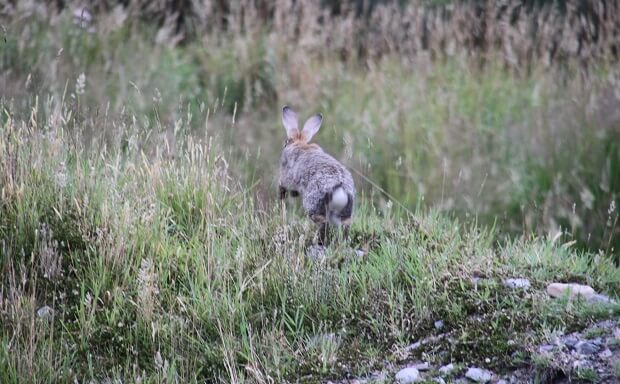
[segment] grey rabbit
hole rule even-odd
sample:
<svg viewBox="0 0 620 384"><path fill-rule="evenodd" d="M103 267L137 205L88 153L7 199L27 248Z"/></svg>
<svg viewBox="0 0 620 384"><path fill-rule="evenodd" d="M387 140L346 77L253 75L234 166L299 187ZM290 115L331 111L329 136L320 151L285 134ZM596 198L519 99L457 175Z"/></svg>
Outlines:
<svg viewBox="0 0 620 384"><path fill-rule="evenodd" d="M298 116L290 107L284 106L282 110L282 121L286 130L287 136L281 157L279 185L279 199L284 199L288 191L293 196L301 195L304 210L314 223L318 224L318 238L321 245L325 242L328 226L342 226L347 234L351 221L355 192L354 182L350 173L340 162L325 152L316 144L309 142L318 131L322 122L322 114L317 114L312 116L306 121L302 130L298 129Z"/></svg>

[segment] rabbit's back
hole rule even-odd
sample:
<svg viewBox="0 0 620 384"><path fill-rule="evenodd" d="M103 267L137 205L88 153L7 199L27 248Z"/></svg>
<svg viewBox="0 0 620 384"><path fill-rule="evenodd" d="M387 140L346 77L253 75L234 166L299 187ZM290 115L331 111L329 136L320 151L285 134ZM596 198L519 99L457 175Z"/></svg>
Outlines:
<svg viewBox="0 0 620 384"><path fill-rule="evenodd" d="M349 171L337 160L317 147L305 148L293 145L284 149L281 161L281 184L289 189L298 191L302 196L304 208L309 215L325 215L325 207L335 189L341 187L349 197L350 205L352 205L355 193L353 180Z"/></svg>

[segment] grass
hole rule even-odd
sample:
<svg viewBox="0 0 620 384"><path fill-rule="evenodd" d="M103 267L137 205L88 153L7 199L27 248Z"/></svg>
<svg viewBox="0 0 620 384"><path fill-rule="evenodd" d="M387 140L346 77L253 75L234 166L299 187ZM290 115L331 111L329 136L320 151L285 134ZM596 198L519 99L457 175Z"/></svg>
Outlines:
<svg viewBox="0 0 620 384"><path fill-rule="evenodd" d="M0 383L124 380L140 382L309 382L363 375L390 364L419 358L434 364L478 364L498 371L533 362L525 351L554 331L577 329L592 320L620 315L619 306L602 307L549 299L543 290L549 282L580 282L614 297L620 290L620 271L617 267L619 166L614 94L618 86L618 67L598 56L587 73L570 60L560 69L534 61L526 70L507 65L500 51L485 52L484 66L469 53L442 56L398 50L356 57L356 43L331 37L348 19L311 23L299 38L305 45L290 44L284 31L296 29L294 21L216 32L178 44L155 25L123 18L122 9L95 19L93 32L75 25L68 10L45 20L26 8L1 21L6 39L0 49L0 220ZM285 103L299 106L305 116L318 110L327 118L318 142L355 171L359 197L349 241L331 246L323 263L305 256L314 231L297 204L275 202L275 182L282 135L277 111ZM533 285L528 291L507 289L501 282L507 277L526 277ZM46 305L54 309L52 318L40 318L36 311ZM406 347L425 338L435 340L414 351ZM437 319L445 321L443 330L434 329Z"/></svg>
<svg viewBox="0 0 620 384"><path fill-rule="evenodd" d="M221 36L214 32L213 39L191 40L180 46L152 42L156 28L133 21L118 25L103 17L95 26L97 33L89 33L73 24L70 13L63 12L50 24L31 15L6 22L7 42L0 47L5 91L3 101L19 118L27 119L38 101L40 111L48 96L76 104L71 126L92 133L102 130L109 133L105 145L155 148L150 142L165 136L170 139L165 149L172 156L178 156L174 132L179 129L205 139L205 130L217 136L230 159L253 159L235 163L230 172L254 186L260 201L269 200L275 184L275 175L282 133L277 112L282 105L291 103L307 115L320 111L325 117L325 126L317 139L320 144L408 207L431 207L483 225L496 225L501 234L510 237L532 233L543 235L561 232L582 249L609 254L618 262L620 167L617 108L618 71L614 61L592 59L591 69L584 71L580 61L549 67L536 62L526 71L507 68L500 52L485 53L486 63L482 68L470 54L454 55L433 61L423 54L411 56L387 55L375 61L343 61L332 51L308 52L280 40L280 32L266 29ZM115 121L149 133L144 142L128 143L129 131L115 137ZM357 176L357 185L378 199L384 198L367 180ZM128 124L134 117L140 122Z"/></svg>
<svg viewBox="0 0 620 384"><path fill-rule="evenodd" d="M378 207L366 198L358 206L349 244L333 245L324 263L314 263L304 255L314 229L295 209L284 210L274 202L258 210L250 191L229 173L229 165L215 139L176 138L183 142L175 159L116 147L98 153L84 150L78 132L68 133L61 118L49 125L50 119L15 120L6 109L0 142L3 203L0 207L1 266L3 273L1 297L2 345L2 382L131 379L145 382L206 380L242 382L284 381L300 378L309 381L352 374L361 375L389 361L399 362L406 344L435 333L433 322L442 318L448 337L419 351L436 363L452 360L507 367L512 352L542 337L545 328L572 328L596 318L617 315L620 308L600 309L549 300L542 289L550 281L582 281L607 294L620 290L620 275L610 259L582 252L542 238L498 243L495 231L461 224L436 212L407 213L395 207ZM502 286L502 278L525 275L536 288L530 292L512 291ZM45 304L55 309L52 320L37 318L36 311ZM471 277L485 275L484 283L473 285ZM365 257L357 257L350 248L366 249ZM142 137L129 137L128 142L142 142Z"/></svg>

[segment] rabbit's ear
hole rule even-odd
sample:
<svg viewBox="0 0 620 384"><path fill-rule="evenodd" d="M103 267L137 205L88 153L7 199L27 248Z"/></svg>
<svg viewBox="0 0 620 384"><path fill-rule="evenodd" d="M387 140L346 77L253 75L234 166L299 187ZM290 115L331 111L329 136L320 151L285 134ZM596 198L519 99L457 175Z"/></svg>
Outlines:
<svg viewBox="0 0 620 384"><path fill-rule="evenodd" d="M309 142L313 136L317 133L321 125L322 121L322 114L317 114L310 117L305 123L302 132L304 138L306 142Z"/></svg>
<svg viewBox="0 0 620 384"><path fill-rule="evenodd" d="M293 138L299 134L298 125L298 117L296 113L288 106L284 106L282 112L282 121L285 128L287 132L287 138Z"/></svg>

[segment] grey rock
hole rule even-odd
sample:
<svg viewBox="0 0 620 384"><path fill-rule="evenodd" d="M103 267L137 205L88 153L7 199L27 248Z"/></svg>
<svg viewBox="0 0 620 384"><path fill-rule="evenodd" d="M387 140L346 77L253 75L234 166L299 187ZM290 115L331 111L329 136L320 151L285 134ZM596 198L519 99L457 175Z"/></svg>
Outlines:
<svg viewBox="0 0 620 384"><path fill-rule="evenodd" d="M417 382L420 378L420 374L418 370L416 368L412 367L408 367L401 370L396 374L395 379L396 379L398 383L403 384L413 383Z"/></svg>
<svg viewBox="0 0 620 384"><path fill-rule="evenodd" d="M580 354L584 355L588 355L596 353L600 350L600 347L594 343L590 341L579 341L575 346L575 350Z"/></svg>
<svg viewBox="0 0 620 384"><path fill-rule="evenodd" d="M551 345L543 345L539 347L539 352L544 353L552 352L555 348L555 346Z"/></svg>
<svg viewBox="0 0 620 384"><path fill-rule="evenodd" d="M454 369L455 368L453 364L451 363L450 363L439 368L439 373L443 375L447 375L451 373Z"/></svg>
<svg viewBox="0 0 620 384"><path fill-rule="evenodd" d="M54 315L54 309L49 306L45 305L37 310L37 315L39 318L46 319L51 319Z"/></svg>
<svg viewBox="0 0 620 384"><path fill-rule="evenodd" d="M594 344L598 346L604 345L603 344L603 339L601 337L597 337L590 340L589 341Z"/></svg>
<svg viewBox="0 0 620 384"><path fill-rule="evenodd" d="M568 295L569 299L575 299L579 297L589 300L593 297L596 293L592 287L586 285L576 284L552 283L547 286L547 292L550 296L555 297L562 297Z"/></svg>
<svg viewBox="0 0 620 384"><path fill-rule="evenodd" d="M445 380L443 378L439 377L435 378L434 377L433 381L439 384L446 384Z"/></svg>
<svg viewBox="0 0 620 384"><path fill-rule="evenodd" d="M589 298L588 301L590 303L613 304L615 304L615 301L609 297L605 295L601 294L595 294Z"/></svg>
<svg viewBox="0 0 620 384"><path fill-rule="evenodd" d="M470 367L467 371L465 375L467 378L475 382L480 383L486 383L492 380L492 374L490 371L483 369L475 367Z"/></svg>
<svg viewBox="0 0 620 384"><path fill-rule="evenodd" d="M361 257L365 256L366 254L366 252L364 250L360 249L356 249L355 252L356 256Z"/></svg>
<svg viewBox="0 0 620 384"><path fill-rule="evenodd" d="M508 287L509 288L516 289L520 288L525 289L529 288L531 285L529 280L524 278L511 278L504 280L504 286Z"/></svg>
<svg viewBox="0 0 620 384"><path fill-rule="evenodd" d="M578 337L571 335L570 335L563 338L562 341L565 345L571 348L574 348L579 341L580 341Z"/></svg>
<svg viewBox="0 0 620 384"><path fill-rule="evenodd" d="M608 359L613 356L613 355L612 351L608 348L605 349L605 350L600 353L599 352L599 357L604 360Z"/></svg>
<svg viewBox="0 0 620 384"><path fill-rule="evenodd" d="M504 380L505 379L501 379L494 384L508 384L508 381Z"/></svg>
<svg viewBox="0 0 620 384"><path fill-rule="evenodd" d="M443 328L444 327L444 323L443 320L439 320L434 322L434 327L439 330Z"/></svg>

